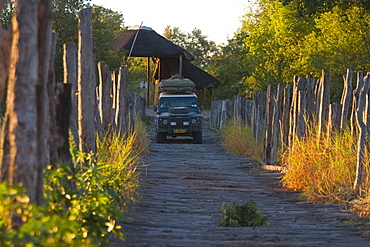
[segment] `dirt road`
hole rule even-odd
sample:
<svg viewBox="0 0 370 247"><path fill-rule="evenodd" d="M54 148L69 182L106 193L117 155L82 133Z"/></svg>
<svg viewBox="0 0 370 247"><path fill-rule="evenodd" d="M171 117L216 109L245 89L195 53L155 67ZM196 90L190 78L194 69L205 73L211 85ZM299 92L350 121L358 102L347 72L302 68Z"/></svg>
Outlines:
<svg viewBox="0 0 370 247"><path fill-rule="evenodd" d="M249 159L233 156L224 152L221 146L219 137L210 130L206 122L203 138L203 144L191 144L189 140L171 140L167 143L160 144L154 143L154 130L151 131L152 142L150 146L150 154L143 161L150 165L141 169L142 177L142 198L134 212L130 213L130 222L122 223L127 240L123 242L112 240L111 246L237 246L351 246L370 246L370 239L361 236L361 232L357 226L343 224L350 215L334 205L323 205L307 203L304 199L299 199L299 194L287 191L279 185L278 172L257 171ZM248 199L256 202L262 214L268 217L269 226L259 227L244 227L234 228L217 226L215 222L217 218L221 217L221 206L223 202L244 204Z"/></svg>

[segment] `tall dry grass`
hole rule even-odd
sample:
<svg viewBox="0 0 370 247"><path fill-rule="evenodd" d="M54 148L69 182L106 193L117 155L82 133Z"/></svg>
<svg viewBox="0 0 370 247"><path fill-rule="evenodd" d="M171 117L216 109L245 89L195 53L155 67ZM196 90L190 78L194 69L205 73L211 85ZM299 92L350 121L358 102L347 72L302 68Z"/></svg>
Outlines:
<svg viewBox="0 0 370 247"><path fill-rule="evenodd" d="M139 175L136 170L140 163L140 157L146 154L150 141L147 134L147 126L138 117L135 120L134 128L122 134L119 132L108 132L102 141L97 140L97 158L100 169L105 178L106 186L117 191L116 199L123 208L130 203L136 201L138 197L138 191L140 186Z"/></svg>
<svg viewBox="0 0 370 247"><path fill-rule="evenodd" d="M281 164L286 167L287 171L283 178L283 183L286 187L297 190L302 191L304 196L313 202L343 202L352 198L355 193L353 186L356 174L357 156L357 146L356 141L352 136L349 130L342 133L333 133L330 140L323 140L318 137L315 131L311 131L309 136L300 139L296 138L291 148L287 149L281 156ZM368 187L368 179L366 179L364 187ZM365 169L367 174L369 170L367 166Z"/></svg>
<svg viewBox="0 0 370 247"><path fill-rule="evenodd" d="M222 142L224 149L233 154L251 158L253 160L260 160L262 156L263 148L263 143L257 141L254 137L253 132L250 126L249 126L244 123L233 120L231 120L225 124L220 133L221 134Z"/></svg>

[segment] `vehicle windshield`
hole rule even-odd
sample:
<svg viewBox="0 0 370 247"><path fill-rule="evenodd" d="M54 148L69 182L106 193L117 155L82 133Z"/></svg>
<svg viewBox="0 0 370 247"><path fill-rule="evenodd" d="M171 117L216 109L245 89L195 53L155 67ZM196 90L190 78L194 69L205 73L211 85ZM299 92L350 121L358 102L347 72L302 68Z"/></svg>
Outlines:
<svg viewBox="0 0 370 247"><path fill-rule="evenodd" d="M164 97L166 98L161 98L159 104L161 109L167 109L171 107L183 107L196 108L198 107L197 100L196 98L186 97L188 98L178 98Z"/></svg>

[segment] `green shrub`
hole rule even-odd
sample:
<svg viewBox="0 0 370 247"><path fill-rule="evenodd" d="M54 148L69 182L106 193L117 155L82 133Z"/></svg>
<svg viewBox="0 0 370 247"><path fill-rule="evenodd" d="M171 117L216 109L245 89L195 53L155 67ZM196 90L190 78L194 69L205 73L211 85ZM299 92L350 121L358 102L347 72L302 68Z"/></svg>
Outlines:
<svg viewBox="0 0 370 247"><path fill-rule="evenodd" d="M227 203L223 203L221 208L223 216L216 221L219 226L232 227L238 227L247 226L251 227L258 226L266 226L268 225L267 221L267 217L260 214L257 206L255 202L251 200L249 200L241 206L234 202L231 208Z"/></svg>
<svg viewBox="0 0 370 247"><path fill-rule="evenodd" d="M135 132L130 132L123 136L117 133L111 133L105 137L103 141L97 141L97 154L88 154L77 151L75 144L71 143L71 153L73 158L74 168L64 164L57 164L46 168L44 175L44 190L45 204L41 207L29 203L29 198L25 190L18 186L9 186L4 183L0 184L0 246L79 246L99 246L106 245L108 241L107 234L112 231L117 237L124 239L124 235L117 223L123 220L129 204L138 199L139 179L136 169L139 164L139 157L145 150L149 142L145 130L141 128L146 125L138 123L135 127ZM14 231L10 218L21 221L20 228Z"/></svg>

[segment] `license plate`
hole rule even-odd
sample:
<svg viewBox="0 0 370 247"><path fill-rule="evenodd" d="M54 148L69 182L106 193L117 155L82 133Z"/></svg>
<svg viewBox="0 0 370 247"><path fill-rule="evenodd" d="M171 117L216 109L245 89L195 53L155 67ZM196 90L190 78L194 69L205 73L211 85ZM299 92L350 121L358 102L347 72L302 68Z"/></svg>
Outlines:
<svg viewBox="0 0 370 247"><path fill-rule="evenodd" d="M175 128L174 133L186 133L186 130L184 129L176 129Z"/></svg>

